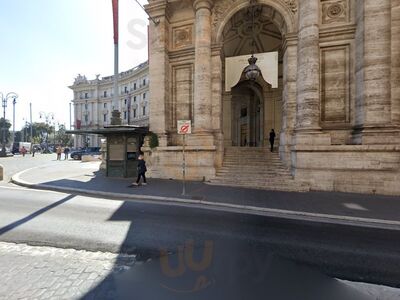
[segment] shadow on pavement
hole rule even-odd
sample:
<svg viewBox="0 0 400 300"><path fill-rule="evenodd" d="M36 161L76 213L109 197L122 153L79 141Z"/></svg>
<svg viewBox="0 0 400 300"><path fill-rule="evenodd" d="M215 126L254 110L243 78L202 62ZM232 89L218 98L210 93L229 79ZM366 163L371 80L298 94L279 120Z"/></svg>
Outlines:
<svg viewBox="0 0 400 300"><path fill-rule="evenodd" d="M75 197L75 195L68 195L62 199L47 206L23 218L10 224L0 228L0 235L2 235L10 231L23 224L28 222L38 216L58 206L59 206Z"/></svg>
<svg viewBox="0 0 400 300"><path fill-rule="evenodd" d="M138 221L140 212L130 213L129 202L125 202L111 217L109 221L130 221L130 226L125 240L120 249L121 253L136 254L136 261L129 268L121 268L126 262L126 255L121 254L116 263L118 271L111 273L81 299L178 299L207 299L211 300L232 299L316 300L367 300L372 299L339 281L326 275L311 267L283 258L279 252L279 246L258 244L249 239L235 239L208 232L203 232L196 236L193 228L189 228L189 233L181 234L185 229L178 224L174 226L161 225L167 219L164 215L151 216L147 221ZM168 237L176 237L174 242L169 241Z"/></svg>

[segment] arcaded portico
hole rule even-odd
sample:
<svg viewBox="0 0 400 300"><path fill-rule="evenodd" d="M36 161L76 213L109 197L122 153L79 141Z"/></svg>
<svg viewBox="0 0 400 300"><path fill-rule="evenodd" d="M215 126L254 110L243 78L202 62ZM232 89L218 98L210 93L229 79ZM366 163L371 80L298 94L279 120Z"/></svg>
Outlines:
<svg viewBox="0 0 400 300"><path fill-rule="evenodd" d="M264 149L268 148L268 133L273 127L278 135L277 144L281 163L290 169L296 182L308 185L313 189L390 194L400 194L400 46L400 1L391 0L260 0L256 1L242 0L149 0L146 11L160 23L150 23L149 42L150 93L151 97L150 130L158 134L159 146L153 149L145 148L151 176L166 178L181 178L182 138L177 133L177 120L190 119L193 125L193 134L187 137L188 178L211 180L222 175L221 170L232 153L250 154L246 159L250 161L255 148ZM234 74L235 60L252 54L258 58L262 75L251 81L242 74ZM267 160L255 169L255 176L264 176L261 169L267 169L273 173L276 162L269 164ZM276 54L276 73L274 67L275 61L263 57ZM232 78L238 79L231 85Z"/></svg>

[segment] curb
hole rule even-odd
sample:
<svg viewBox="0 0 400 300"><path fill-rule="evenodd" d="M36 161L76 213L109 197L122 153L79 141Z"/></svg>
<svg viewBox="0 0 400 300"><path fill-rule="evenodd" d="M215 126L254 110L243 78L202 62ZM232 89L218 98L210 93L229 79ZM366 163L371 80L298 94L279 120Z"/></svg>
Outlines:
<svg viewBox="0 0 400 300"><path fill-rule="evenodd" d="M246 205L200 200L187 199L174 197L168 197L119 193L107 192L65 187L55 186L43 184L33 184L20 179L21 174L39 167L35 167L20 172L11 177L11 182L17 185L33 189L54 191L58 192L79 194L93 196L108 197L117 200L122 200L126 199L135 200L140 203L146 203L162 205L171 205L185 207L194 207L202 209L223 211L228 212L269 217L290 220L304 221L316 223L332 224L359 227L363 227L381 229L400 230L400 221L387 220L367 218L324 214L304 212L269 208Z"/></svg>

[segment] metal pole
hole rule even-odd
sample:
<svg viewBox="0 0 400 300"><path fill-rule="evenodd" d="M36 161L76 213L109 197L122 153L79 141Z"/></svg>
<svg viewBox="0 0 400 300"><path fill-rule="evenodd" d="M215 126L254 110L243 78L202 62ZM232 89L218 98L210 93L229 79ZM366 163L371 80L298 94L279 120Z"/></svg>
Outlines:
<svg viewBox="0 0 400 300"><path fill-rule="evenodd" d="M13 99L13 124L12 139L12 143L14 143L15 135L15 111L16 99Z"/></svg>
<svg viewBox="0 0 400 300"><path fill-rule="evenodd" d="M182 150L183 158L182 168L183 176L183 181L182 192L182 196L184 196L186 195L185 178L186 169L185 152L185 135L187 134L183 134L183 146Z"/></svg>
<svg viewBox="0 0 400 300"><path fill-rule="evenodd" d="M118 65L118 44L114 44L114 96L113 101L114 99L113 107L114 105L114 110L120 110L119 107L119 103L118 84L118 74L119 70Z"/></svg>
<svg viewBox="0 0 400 300"><path fill-rule="evenodd" d="M6 122L5 117L6 107L6 103L7 99L3 97L3 94L1 94L2 105L3 109L3 125L1 129L2 131L2 147L1 156L6 156L5 146L6 142L5 136L6 132Z"/></svg>
<svg viewBox="0 0 400 300"><path fill-rule="evenodd" d="M30 103L30 141L32 144L33 140L33 129L32 114L32 103Z"/></svg>
<svg viewBox="0 0 400 300"><path fill-rule="evenodd" d="M25 119L21 119L24 121L24 136L23 141L26 142L26 123Z"/></svg>
<svg viewBox="0 0 400 300"><path fill-rule="evenodd" d="M69 125L70 130L72 130L72 108L71 104L72 104L70 101L69 106L69 117L70 121L69 119L70 123L70 127Z"/></svg>

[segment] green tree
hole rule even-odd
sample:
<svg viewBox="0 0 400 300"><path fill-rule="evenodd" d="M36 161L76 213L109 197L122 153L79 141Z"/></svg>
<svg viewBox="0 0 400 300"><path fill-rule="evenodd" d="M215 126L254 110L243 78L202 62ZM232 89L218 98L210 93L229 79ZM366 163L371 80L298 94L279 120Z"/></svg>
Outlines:
<svg viewBox="0 0 400 300"><path fill-rule="evenodd" d="M11 136L10 130L11 124L9 120L2 118L0 118L0 143L4 142L3 141L4 136L5 137L5 141L7 144L10 140Z"/></svg>
<svg viewBox="0 0 400 300"><path fill-rule="evenodd" d="M48 134L49 139L54 136L54 127L51 126L43 122L34 122L33 124L27 123L21 130L21 134L23 138L23 136L26 131L26 140L36 144L39 144L44 142L46 134ZM31 126L32 128L32 138L31 135Z"/></svg>
<svg viewBox="0 0 400 300"><path fill-rule="evenodd" d="M71 134L66 134L66 130L65 125L61 125L63 124L59 125L59 129L56 135L56 142L65 146L72 146L73 143L72 136Z"/></svg>

